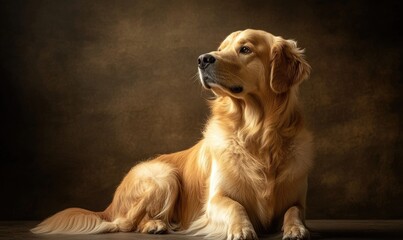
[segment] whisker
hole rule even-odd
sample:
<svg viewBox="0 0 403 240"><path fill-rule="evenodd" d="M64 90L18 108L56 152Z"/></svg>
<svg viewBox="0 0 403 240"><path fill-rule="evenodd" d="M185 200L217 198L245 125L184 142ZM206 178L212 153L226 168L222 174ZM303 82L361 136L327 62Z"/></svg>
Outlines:
<svg viewBox="0 0 403 240"><path fill-rule="evenodd" d="M197 71L196 73L192 75L193 76L189 78L192 80L194 81L192 82L197 82L199 80L198 73Z"/></svg>

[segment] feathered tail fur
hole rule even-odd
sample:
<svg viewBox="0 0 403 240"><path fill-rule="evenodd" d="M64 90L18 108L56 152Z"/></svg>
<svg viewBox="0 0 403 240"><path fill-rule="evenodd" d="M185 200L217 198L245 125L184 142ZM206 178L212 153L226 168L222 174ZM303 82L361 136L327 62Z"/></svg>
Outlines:
<svg viewBox="0 0 403 240"><path fill-rule="evenodd" d="M70 208L57 213L48 218L31 230L31 232L38 234L38 233L45 234L91 234L107 232L114 232L119 230L117 224L108 221L102 218L104 212L94 212L87 210L79 208Z"/></svg>

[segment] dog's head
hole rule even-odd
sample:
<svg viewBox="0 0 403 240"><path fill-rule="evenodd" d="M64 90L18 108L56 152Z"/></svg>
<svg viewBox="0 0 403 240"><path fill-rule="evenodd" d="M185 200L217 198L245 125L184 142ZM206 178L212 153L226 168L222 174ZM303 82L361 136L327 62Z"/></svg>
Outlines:
<svg viewBox="0 0 403 240"><path fill-rule="evenodd" d="M296 86L309 76L310 71L310 67L303 57L303 50L298 49L296 42L292 40L286 40L263 31L247 29L248 30L234 32L229 35L221 44L217 50L199 56L198 61L199 73L202 84L205 88L210 89L216 94L222 96L230 96L241 99L250 94L280 94L289 91L292 87Z"/></svg>

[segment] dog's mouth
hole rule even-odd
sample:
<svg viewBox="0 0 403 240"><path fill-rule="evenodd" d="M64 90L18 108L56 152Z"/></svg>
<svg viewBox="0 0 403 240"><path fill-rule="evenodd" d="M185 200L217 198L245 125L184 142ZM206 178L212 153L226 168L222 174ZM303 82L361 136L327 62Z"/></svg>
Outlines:
<svg viewBox="0 0 403 240"><path fill-rule="evenodd" d="M239 85L233 85L229 86L223 83L217 79L212 77L210 74L205 71L199 70L199 73L200 77L203 87L207 89L218 88L224 89L231 92L231 93L236 94L240 93L243 91L243 87Z"/></svg>

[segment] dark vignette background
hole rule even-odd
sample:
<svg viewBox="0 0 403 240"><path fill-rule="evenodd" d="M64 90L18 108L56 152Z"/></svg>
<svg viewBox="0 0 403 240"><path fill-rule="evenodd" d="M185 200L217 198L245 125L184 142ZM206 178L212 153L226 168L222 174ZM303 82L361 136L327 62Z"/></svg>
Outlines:
<svg viewBox="0 0 403 240"><path fill-rule="evenodd" d="M101 211L111 200L114 190L126 172L137 162L161 153L173 152L192 146L201 136L200 131L208 114L205 102L206 96L195 77L197 56L217 47L221 40L232 31L248 28L262 29L284 37L296 39L301 47L306 49L307 58L313 68L311 78L301 86L301 96L308 125L316 136L316 165L311 175L308 199L308 218L394 219L403 217L402 112L401 46L402 42L401 28L398 24L402 10L400 1L109 1L1 1L0 15L1 73L1 120L0 220L21 220L40 219L66 207L76 206Z"/></svg>

